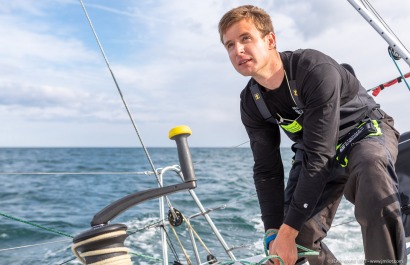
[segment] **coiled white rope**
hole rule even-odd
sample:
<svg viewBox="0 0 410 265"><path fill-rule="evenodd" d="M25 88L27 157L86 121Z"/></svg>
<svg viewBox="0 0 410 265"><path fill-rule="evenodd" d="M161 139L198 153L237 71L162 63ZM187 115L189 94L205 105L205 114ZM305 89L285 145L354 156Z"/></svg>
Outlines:
<svg viewBox="0 0 410 265"><path fill-rule="evenodd" d="M85 258L86 257L103 255L105 254L122 253L117 256L108 258L97 262L91 263L88 265L132 265L131 257L128 253L128 248L124 247L116 247L90 251L79 253L78 248L87 244L94 243L117 237L126 235L126 231L122 230L123 231L116 231L96 236L79 242L72 245L72 251L75 255L83 264L87 264Z"/></svg>

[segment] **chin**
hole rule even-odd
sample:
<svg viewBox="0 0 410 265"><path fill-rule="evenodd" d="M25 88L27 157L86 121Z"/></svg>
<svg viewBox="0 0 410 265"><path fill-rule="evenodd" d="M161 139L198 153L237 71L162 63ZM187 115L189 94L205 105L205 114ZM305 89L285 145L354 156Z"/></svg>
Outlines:
<svg viewBox="0 0 410 265"><path fill-rule="evenodd" d="M240 69L237 69L236 67L236 71L243 76L251 76L252 74L248 71Z"/></svg>
<svg viewBox="0 0 410 265"><path fill-rule="evenodd" d="M249 72L245 72L241 71L243 72L238 72L243 76L251 76L253 75Z"/></svg>

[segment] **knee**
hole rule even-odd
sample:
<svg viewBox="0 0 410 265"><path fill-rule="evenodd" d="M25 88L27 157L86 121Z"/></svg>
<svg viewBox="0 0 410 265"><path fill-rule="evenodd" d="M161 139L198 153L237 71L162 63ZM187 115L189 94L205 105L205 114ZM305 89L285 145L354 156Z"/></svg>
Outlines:
<svg viewBox="0 0 410 265"><path fill-rule="evenodd" d="M357 147L352 150L348 158L349 158L348 169L351 176L358 176L363 180L367 181L371 181L371 179L367 180L367 178L373 178L374 175L391 175L387 172L390 164L390 160L385 148L379 143L375 141L369 141L364 144L360 142Z"/></svg>

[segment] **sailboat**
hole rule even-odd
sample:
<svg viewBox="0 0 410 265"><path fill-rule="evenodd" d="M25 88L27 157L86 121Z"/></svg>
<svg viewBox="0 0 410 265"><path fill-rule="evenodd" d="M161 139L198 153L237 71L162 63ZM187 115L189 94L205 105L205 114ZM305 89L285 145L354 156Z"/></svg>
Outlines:
<svg viewBox="0 0 410 265"><path fill-rule="evenodd" d="M195 192L196 182L196 176L187 139L191 132L188 126L180 126L171 130L169 134L170 139L174 140L177 146L180 166L174 166L161 169L152 168L152 172L157 178L159 187L154 189L140 191L120 198L99 211L93 218L90 217L92 228L77 235L72 246L74 252L81 261L87 264L103 261L112 262L107 264L127 264L131 262L130 251L125 248L124 243L126 239L126 226L122 224L112 224L111 220L136 205L155 198L160 198L159 217L161 222L158 226L177 226L184 222L188 225L189 236L192 240L192 249L195 257L186 263L189 264L261 264L267 259L264 255L238 260L222 236L209 215L210 210L204 207ZM171 207L167 215L165 208L169 204L167 195L177 192L186 192L195 202L200 212L198 216L205 218L212 234L217 238L228 257L224 261L220 261L210 253L207 257L207 261L202 261L197 249L198 241L201 241L193 228L189 226L189 219ZM410 137L409 133L403 133L399 147L400 152L397 167L398 173L405 178L410 171L406 162L410 156ZM387 37L386 42L393 47L392 52L410 65L408 51L391 36L387 35L388 30L382 30L382 37ZM169 264L167 239L169 238L165 230L161 230L162 264ZM180 177L181 182L171 186L163 184L163 174L170 171L174 172ZM378 20L365 11L368 10L359 1L349 0L354 7L367 20L373 22ZM382 26L370 23L379 33ZM409 76L405 74L393 80L404 80ZM377 91L381 86L373 88L372 92ZM131 121L136 129L136 125L130 114ZM128 112L127 104L124 99L124 104ZM146 149L142 143L144 150L148 153ZM182 264L175 261L174 264ZM383 88L388 87L384 84Z"/></svg>
<svg viewBox="0 0 410 265"><path fill-rule="evenodd" d="M128 251L123 245L126 235L126 226L108 223L119 214L131 207L150 199L161 197L160 204L160 216L164 221L164 196L183 190L188 190L205 218L228 255L233 261L219 264L235 264L235 258L196 195L193 190L196 186L196 180L190 152L187 142L187 138L191 133L189 127L181 126L170 130L170 139L176 140L181 168L179 173L183 182L177 185L162 186L162 178L159 178L159 188L139 192L129 195L114 202L103 209L95 215L91 222L92 228L74 238L73 252L85 264L103 264L103 260L110 264L131 264L131 259L128 255ZM375 29L386 41L389 45L389 53L396 59L402 58L410 67L410 54L394 35L377 20L363 4L355 0L348 0L352 5ZM410 153L410 131L401 135L397 171L400 178L409 178L410 169L406 162L405 156ZM171 207L168 216L170 226L180 225L183 221L188 224L197 263L201 264L194 237L194 231L186 219ZM404 203L403 209L404 213L403 218L407 219L407 211L410 211L409 191L405 188L401 191L402 199L409 203ZM168 264L166 238L166 234L164 230L162 234L163 264ZM264 264L272 255L256 261L252 258L248 260L242 260L237 264ZM206 259L209 264L219 263L210 253ZM410 239L410 219L407 226L407 235ZM308 250L304 254L318 254ZM401 79L405 80L406 76L401 73ZM188 265L192 262L187 259ZM372 90L378 92L377 88Z"/></svg>

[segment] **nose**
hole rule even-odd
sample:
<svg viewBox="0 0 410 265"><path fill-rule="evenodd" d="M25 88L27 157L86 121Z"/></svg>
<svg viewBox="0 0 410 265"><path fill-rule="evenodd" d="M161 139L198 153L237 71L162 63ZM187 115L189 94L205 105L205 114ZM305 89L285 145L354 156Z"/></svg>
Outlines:
<svg viewBox="0 0 410 265"><path fill-rule="evenodd" d="M244 52L244 45L240 43L237 43L235 46L235 51L237 55L243 54Z"/></svg>

